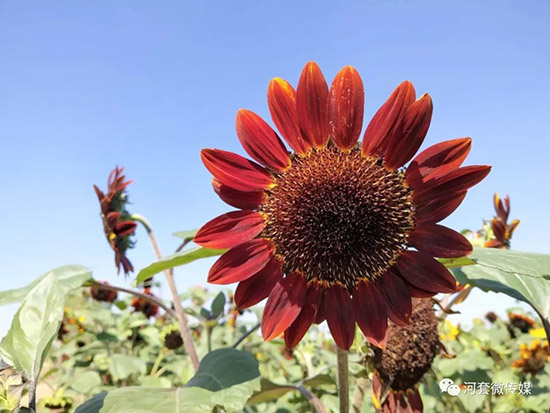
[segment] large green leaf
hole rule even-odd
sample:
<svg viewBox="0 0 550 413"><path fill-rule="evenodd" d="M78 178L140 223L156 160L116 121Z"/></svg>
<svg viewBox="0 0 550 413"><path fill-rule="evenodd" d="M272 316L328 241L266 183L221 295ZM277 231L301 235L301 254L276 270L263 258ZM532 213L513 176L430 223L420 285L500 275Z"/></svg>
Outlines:
<svg viewBox="0 0 550 413"><path fill-rule="evenodd" d="M146 371L146 362L140 358L122 354L113 354L110 358L110 371L112 375L115 380L122 380L126 379L133 374L139 374L143 375Z"/></svg>
<svg viewBox="0 0 550 413"><path fill-rule="evenodd" d="M473 254L468 257L472 259L478 264L453 269L456 278L463 284L469 283L487 291L492 291L506 294L514 298L530 304L543 317L548 319L550 315L550 255L510 251L497 249L475 248Z"/></svg>
<svg viewBox="0 0 550 413"><path fill-rule="evenodd" d="M130 387L118 389L107 393L98 394L77 408L76 413L201 413L210 411L217 406L221 406L227 412L233 412L242 411L247 401L254 392L260 389L258 362L248 353L230 348L214 350L204 357L195 376L183 387L172 389L137 387Z"/></svg>
<svg viewBox="0 0 550 413"><path fill-rule="evenodd" d="M29 292L44 279L51 274L55 275L60 287L64 294L74 289L79 287L86 281L92 277L92 272L83 266L75 265L69 265L65 266L59 267L50 271L36 279L26 286L18 289L14 289L0 292L0 305L3 305L22 301Z"/></svg>
<svg viewBox="0 0 550 413"><path fill-rule="evenodd" d="M59 328L63 317L64 299L64 291L55 274L52 272L42 279L27 295L14 317L10 329L0 344L0 356L9 364L19 371L23 373L32 381L36 381L42 367L44 359Z"/></svg>
<svg viewBox="0 0 550 413"><path fill-rule="evenodd" d="M136 281L138 285L156 274L168 269L178 266L184 265L199 259L215 256L223 254L226 250L203 248L196 248L180 252L164 257L160 260L144 268L138 273Z"/></svg>
<svg viewBox="0 0 550 413"><path fill-rule="evenodd" d="M258 363L254 357L249 353L232 348L221 348L213 351L207 354L201 361L198 370L195 375L184 387L199 387L213 391L221 390L259 377L260 373L258 367Z"/></svg>

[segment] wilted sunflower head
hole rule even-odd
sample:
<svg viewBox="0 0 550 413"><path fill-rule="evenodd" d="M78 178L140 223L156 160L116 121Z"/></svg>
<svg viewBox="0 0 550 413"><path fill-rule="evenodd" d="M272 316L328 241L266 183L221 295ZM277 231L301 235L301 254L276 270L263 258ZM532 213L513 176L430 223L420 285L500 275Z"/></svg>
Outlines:
<svg viewBox="0 0 550 413"><path fill-rule="evenodd" d="M387 332L387 341L385 349L375 348L372 393L372 398L376 407L385 411L392 412L400 411L396 406L402 406L405 412L409 406L412 412L422 412L422 402L418 389L418 383L431 366L440 349L437 320L429 299L415 299L413 301L413 311L410 324L406 326L399 326L390 321Z"/></svg>
<svg viewBox="0 0 550 413"><path fill-rule="evenodd" d="M125 188L134 181L126 181L123 172L123 168L116 167L110 174L108 180L108 189L105 194L94 184L94 189L100 202L101 214L105 235L109 244L115 253L115 263L118 273L122 267L125 274L133 271L133 266L125 254L128 249L134 247L134 242L130 237L134 235L137 224L131 219L126 207L129 200Z"/></svg>
<svg viewBox="0 0 550 413"><path fill-rule="evenodd" d="M318 66L310 61L303 70L296 90L282 78L273 79L268 88L268 104L273 121L292 150L287 149L277 133L259 116L249 110L239 109L236 120L237 135L244 149L255 162L233 153L217 149L205 149L200 153L205 166L214 175L213 188L224 201L238 210L220 216L205 224L196 235L195 242L205 247L230 249L211 267L207 281L217 284L239 283L234 297L239 308L247 308L268 297L262 320L263 339L270 340L284 332L287 348L295 347L312 323L326 320L338 346L347 350L352 344L356 322L372 343L382 346L389 318L400 325L408 324L411 314L411 297L428 297L440 292L453 292L456 285L454 278L434 257L458 257L471 253L471 245L462 235L437 223L453 212L462 201L468 189L483 179L491 169L486 166L460 167L470 150L471 138L463 138L442 142L428 148L412 159L426 136L432 113L432 100L426 93L417 99L413 84L407 81L399 85L374 116L365 131L362 143L358 142L362 130L364 97L363 84L357 71L348 65L339 72L329 88Z"/></svg>

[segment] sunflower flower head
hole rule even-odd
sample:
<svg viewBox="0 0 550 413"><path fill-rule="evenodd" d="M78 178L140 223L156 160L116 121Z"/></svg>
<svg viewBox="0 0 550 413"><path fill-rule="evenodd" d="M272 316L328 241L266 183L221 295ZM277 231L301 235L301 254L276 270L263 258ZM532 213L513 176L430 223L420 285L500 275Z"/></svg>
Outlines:
<svg viewBox="0 0 550 413"><path fill-rule="evenodd" d="M125 189L134 181L127 181L123 173L123 168L116 167L110 174L108 180L108 190L104 194L98 187L94 185L94 189L100 202L101 214L105 235L109 244L115 253L115 265L119 274L121 267L126 275L133 271L133 267L126 255L127 250L134 247L135 242L130 238L134 235L137 224L130 218L130 214L126 209L128 202L128 197Z"/></svg>
<svg viewBox="0 0 550 413"><path fill-rule="evenodd" d="M499 197L498 193L494 193L494 207L497 215L490 221L490 227L493 236L483 245L486 247L491 248L510 249L510 241L513 234L520 222L517 218L510 223L508 221L510 210L510 199L508 195L503 199Z"/></svg>
<svg viewBox="0 0 550 413"><path fill-rule="evenodd" d="M459 257L471 253L471 244L462 235L437 223L453 212L464 199L467 189L479 182L489 173L489 166L461 166L470 150L471 138L464 138L441 142L415 156L426 135L432 115L432 100L426 93L417 99L413 84L407 81L400 84L376 113L368 125L361 141L364 106L363 83L357 71L348 65L339 72L329 88L318 65L311 61L304 67L296 89L283 79L275 78L269 84L267 98L272 120L290 147L289 151L275 130L251 110L240 109L236 117L236 131L243 148L253 160L220 149L204 149L201 153L202 161L213 176L213 188L222 200L238 209L209 221L196 233L195 242L205 247L230 249L209 269L208 281L215 284L239 283L235 293L235 302L239 308L249 307L267 298L262 320L263 339L270 340L282 334L289 350L298 344L312 323L326 321L338 346L346 350L352 345L356 322L372 344L383 346L389 319L402 326L409 323L412 312L411 297L429 297L441 292L453 292L457 286L454 277L433 257Z"/></svg>
<svg viewBox="0 0 550 413"><path fill-rule="evenodd" d="M550 354L548 342L543 343L539 340L534 340L530 345L524 344L520 344L520 358L516 360L511 365L516 368L521 368L526 373L530 373L534 376L545 367L546 362L550 361Z"/></svg>
<svg viewBox="0 0 550 413"><path fill-rule="evenodd" d="M375 348L372 398L375 407L389 413L402 411L423 412L422 401L418 389L418 382L430 368L434 359L440 348L438 333L438 324L430 300L426 299L413 299L413 312L410 325L400 326L390 321L387 333L387 344L385 349Z"/></svg>
<svg viewBox="0 0 550 413"><path fill-rule="evenodd" d="M111 303L117 299L117 292L110 289L102 288L101 285L98 285L90 287L90 292L91 296L94 300L99 301ZM108 285L110 284L106 281L101 284Z"/></svg>
<svg viewBox="0 0 550 413"><path fill-rule="evenodd" d="M519 313L510 312L508 315L510 321L509 324L510 327L520 330L523 333L528 333L530 329L534 328L536 324L534 320L527 316Z"/></svg>
<svg viewBox="0 0 550 413"><path fill-rule="evenodd" d="M132 300L131 305L134 309L135 312L141 312L148 318L156 316L158 312L158 305L142 297L134 297ZM144 294L154 297L154 294L150 290L150 288L145 288L143 291Z"/></svg>

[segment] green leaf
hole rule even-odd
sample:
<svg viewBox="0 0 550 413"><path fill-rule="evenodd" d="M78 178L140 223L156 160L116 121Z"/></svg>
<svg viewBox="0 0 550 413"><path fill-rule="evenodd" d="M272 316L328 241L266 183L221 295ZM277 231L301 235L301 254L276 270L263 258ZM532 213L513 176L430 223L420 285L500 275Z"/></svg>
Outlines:
<svg viewBox="0 0 550 413"><path fill-rule="evenodd" d="M199 387L213 391L221 390L257 378L260 374L257 360L249 353L231 348L221 348L213 351L207 354L201 361L198 370L195 375L184 387Z"/></svg>
<svg viewBox="0 0 550 413"><path fill-rule="evenodd" d="M172 235L176 237L181 238L185 241L189 241L193 240L194 237L198 231L198 229L195 229L191 230L174 232Z"/></svg>
<svg viewBox="0 0 550 413"><path fill-rule="evenodd" d="M50 271L36 279L26 286L18 289L14 289L0 292L0 305L4 305L22 301L28 293L44 279L51 274L55 275L62 291L65 294L70 291L81 286L86 281L92 277L92 272L84 267L77 265L69 265L65 266L59 267Z"/></svg>
<svg viewBox="0 0 550 413"><path fill-rule="evenodd" d="M160 260L142 269L137 276L136 283L139 284L155 275L155 274L174 267L184 265L199 259L216 256L223 254L226 250L203 248L196 248L180 252L164 257Z"/></svg>
<svg viewBox="0 0 550 413"><path fill-rule="evenodd" d="M260 391L256 392L247 402L248 405L251 405L273 401L279 399L287 393L298 389L294 386L290 385L281 385L274 383L268 379L262 378L261 381L261 387Z"/></svg>
<svg viewBox="0 0 550 413"><path fill-rule="evenodd" d="M75 413L164 413L168 412L183 413L199 413L212 411L216 406L220 406L227 412L238 412L242 411L247 401L254 392L260 389L258 362L248 353L230 348L225 348L208 353L203 359L195 376L188 382L186 386L174 389L168 389L145 387L128 387L115 390L111 392L98 394L77 408Z"/></svg>
<svg viewBox="0 0 550 413"><path fill-rule="evenodd" d="M211 305L211 313L213 318L218 318L223 312L225 305L226 301L224 293L220 291L216 297L214 299Z"/></svg>
<svg viewBox="0 0 550 413"><path fill-rule="evenodd" d="M145 374L146 370L146 362L139 358L126 355L122 354L113 354L110 359L110 371L112 375L115 380L123 380L127 378L133 374Z"/></svg>
<svg viewBox="0 0 550 413"><path fill-rule="evenodd" d="M456 268L476 264L476 262L469 257L464 256L466 257L454 258L439 258L438 260L448 268Z"/></svg>
<svg viewBox="0 0 550 413"><path fill-rule="evenodd" d="M453 269L454 276L463 284L469 283L480 288L485 291L492 291L505 294L524 302L531 304L536 311L547 320L550 316L550 283L548 279L550 275L550 255L483 248L474 248L474 253L468 257L476 261L476 265Z"/></svg>
<svg viewBox="0 0 550 413"><path fill-rule="evenodd" d="M47 275L28 293L14 317L10 329L0 344L0 355L2 359L19 371L23 373L32 381L36 382L43 364L44 360L53 340L56 336L63 317L64 299L64 291L55 274L52 272Z"/></svg>
<svg viewBox="0 0 550 413"><path fill-rule="evenodd" d="M71 381L70 386L71 388L79 393L84 394L93 394L102 383L100 375L95 371L86 371L81 374Z"/></svg>

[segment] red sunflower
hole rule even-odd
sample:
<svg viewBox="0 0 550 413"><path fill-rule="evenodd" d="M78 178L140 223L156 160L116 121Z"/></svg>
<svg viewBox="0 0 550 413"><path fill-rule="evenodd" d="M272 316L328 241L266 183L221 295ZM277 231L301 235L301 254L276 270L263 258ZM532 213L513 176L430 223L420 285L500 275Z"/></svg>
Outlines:
<svg viewBox="0 0 550 413"><path fill-rule="evenodd" d="M263 339L270 340L283 333L288 348L293 348L302 338L311 324L326 321L338 346L346 350L352 344L356 322L369 340L377 346L384 346L388 317L398 325L407 325L411 316L411 297L427 297L455 290L455 278L433 257L458 257L470 254L472 247L462 235L437 223L453 212L463 200L467 189L481 181L491 171L489 166L460 166L470 151L471 140L467 138L446 141L428 148L411 160L424 140L432 115L432 102L427 93L416 100L414 87L408 80L400 84L374 116L366 129L362 143L358 144L363 122L363 85L357 70L348 66L339 71L329 89L318 65L310 61L303 70L296 90L285 80L274 78L268 87L268 103L273 121L294 152L289 152L276 132L255 113L242 109L236 114L237 135L245 150L257 163L236 154L217 149L205 149L200 153L205 166L214 175L213 188L225 202L240 209L220 216L205 224L196 235L195 242L205 247L230 249L210 268L208 281L215 284L239 283L235 293L235 302L241 308L249 307L268 297L262 320Z"/></svg>
<svg viewBox="0 0 550 413"><path fill-rule="evenodd" d="M98 187L94 185L94 189L100 202L101 212L105 235L109 244L115 253L115 265L119 274L121 266L126 274L133 271L133 267L126 255L126 251L134 246L131 236L135 234L137 223L130 219L130 215L126 209L128 198L125 189L134 181L126 181L123 172L123 168L116 167L110 174L108 180L108 190L105 195Z"/></svg>

